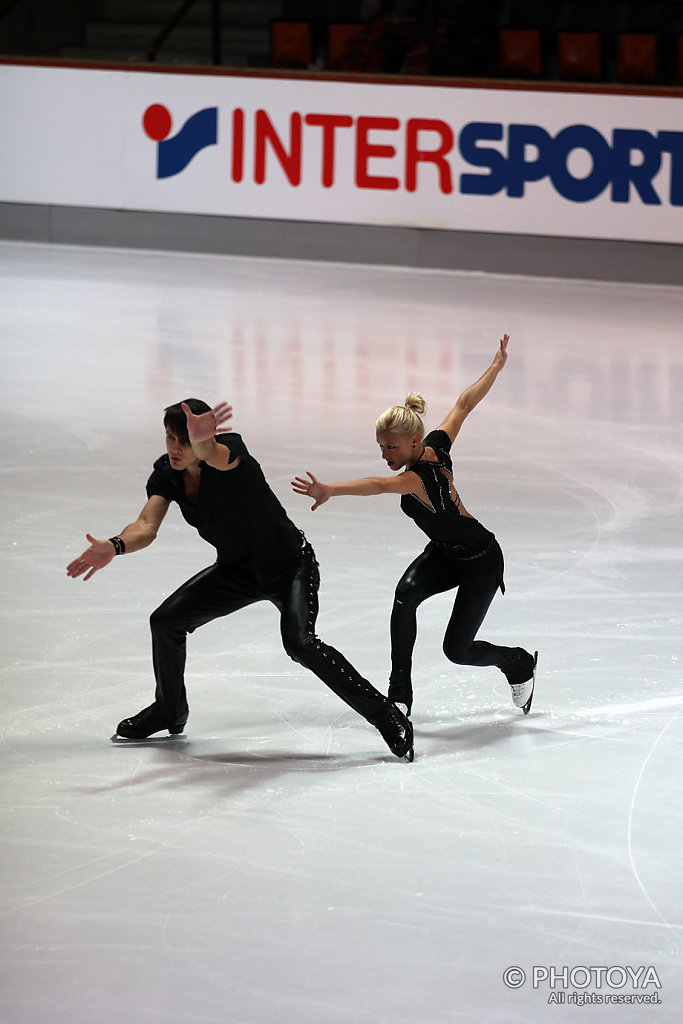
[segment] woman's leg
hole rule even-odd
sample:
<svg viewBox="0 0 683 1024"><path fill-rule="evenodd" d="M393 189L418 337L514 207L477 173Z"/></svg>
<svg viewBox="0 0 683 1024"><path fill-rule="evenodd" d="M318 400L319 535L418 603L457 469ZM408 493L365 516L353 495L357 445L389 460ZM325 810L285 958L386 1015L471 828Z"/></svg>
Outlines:
<svg viewBox="0 0 683 1024"><path fill-rule="evenodd" d="M449 660L458 664L481 666L496 666L505 674L510 684L524 682L532 677L535 663L533 656L521 648L510 648L475 639L500 584L500 575L487 572L477 575L468 570L467 577L460 584L444 639L443 650Z"/></svg>
<svg viewBox="0 0 683 1024"><path fill-rule="evenodd" d="M455 663L481 666L494 665L500 667L510 655L510 648L497 646L485 641L474 641L498 588L497 578L488 574L461 582L454 603L453 609L443 641L443 650L449 660Z"/></svg>
<svg viewBox="0 0 683 1024"><path fill-rule="evenodd" d="M408 756L412 751L412 726L370 682L363 677L339 651L323 642L315 633L315 625L318 612L318 591L320 579L317 560L311 546L306 543L294 576L271 598L281 612L281 634L285 651L292 659L308 668L355 711L378 728L394 753L399 757Z"/></svg>
<svg viewBox="0 0 683 1024"><path fill-rule="evenodd" d="M412 654L417 634L417 608L427 598L454 588L457 584L458 578L452 564L431 543L409 566L397 584L391 616L391 656L392 666L389 687L389 700L406 704L410 712L413 698L411 675Z"/></svg>

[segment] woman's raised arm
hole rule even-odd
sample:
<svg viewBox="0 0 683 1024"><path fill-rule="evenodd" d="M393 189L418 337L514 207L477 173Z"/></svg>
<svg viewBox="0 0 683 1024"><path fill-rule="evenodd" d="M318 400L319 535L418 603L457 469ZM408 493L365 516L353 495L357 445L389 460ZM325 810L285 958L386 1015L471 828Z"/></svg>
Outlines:
<svg viewBox="0 0 683 1024"><path fill-rule="evenodd" d="M507 358L507 347L509 340L509 334L504 334L498 349L490 366L476 382L461 393L453 407L440 425L438 429L445 431L450 437L454 441L466 417L472 410L486 395L492 386L498 374L504 368Z"/></svg>

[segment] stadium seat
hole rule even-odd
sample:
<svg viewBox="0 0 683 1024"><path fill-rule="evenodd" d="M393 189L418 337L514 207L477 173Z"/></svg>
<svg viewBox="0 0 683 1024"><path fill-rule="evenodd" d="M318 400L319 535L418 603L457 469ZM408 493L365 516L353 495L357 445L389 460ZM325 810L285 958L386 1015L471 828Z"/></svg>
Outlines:
<svg viewBox="0 0 683 1024"><path fill-rule="evenodd" d="M309 67L312 61L312 37L311 26L308 22L294 21L272 20L270 24L270 66L275 68L304 69Z"/></svg>
<svg viewBox="0 0 683 1024"><path fill-rule="evenodd" d="M540 31L532 29L527 30L501 29L499 33L499 70L502 75L509 77L538 78L542 77L542 56L541 35Z"/></svg>
<svg viewBox="0 0 683 1024"><path fill-rule="evenodd" d="M331 70L339 70L351 46L360 33L367 29L364 23L332 23L328 25L327 44L327 68Z"/></svg>
<svg viewBox="0 0 683 1024"><path fill-rule="evenodd" d="M584 81L599 81L602 76L601 44L600 35L596 32L570 32L562 31L557 33L557 62L558 78L563 80Z"/></svg>
<svg viewBox="0 0 683 1024"><path fill-rule="evenodd" d="M657 79L657 37L653 34L643 34L623 33L618 36L617 59L617 77L620 82L643 84L655 83Z"/></svg>

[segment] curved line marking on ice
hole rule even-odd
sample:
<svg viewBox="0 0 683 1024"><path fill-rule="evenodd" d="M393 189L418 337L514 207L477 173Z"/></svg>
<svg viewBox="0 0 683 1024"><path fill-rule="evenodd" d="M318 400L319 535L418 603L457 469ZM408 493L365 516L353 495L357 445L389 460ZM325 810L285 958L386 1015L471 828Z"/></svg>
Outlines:
<svg viewBox="0 0 683 1024"><path fill-rule="evenodd" d="M633 817L635 805L642 779L646 768L664 735L673 723L680 715L683 708L679 708L669 719L653 742L642 764L635 783L628 818L628 851L632 872L643 894L654 911L663 923L672 931L680 942L679 926L668 921L659 910L650 896L641 879L635 864L632 843Z"/></svg>

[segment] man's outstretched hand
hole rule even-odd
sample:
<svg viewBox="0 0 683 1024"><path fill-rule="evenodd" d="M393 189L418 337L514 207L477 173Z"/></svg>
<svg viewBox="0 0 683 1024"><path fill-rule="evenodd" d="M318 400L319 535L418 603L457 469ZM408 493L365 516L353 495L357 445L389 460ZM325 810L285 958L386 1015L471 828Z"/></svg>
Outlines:
<svg viewBox="0 0 683 1024"><path fill-rule="evenodd" d="M189 440L193 444L198 444L211 439L219 432L228 432L232 428L224 426L232 417L232 407L225 402L221 402L207 413L194 415L186 403L181 403L182 408L186 415Z"/></svg>
<svg viewBox="0 0 683 1024"><path fill-rule="evenodd" d="M90 546L77 558L72 561L67 567L67 576L75 579L85 575L84 582L89 580L95 573L110 563L116 554L114 547L109 540L99 540L86 533L86 539L90 542Z"/></svg>

